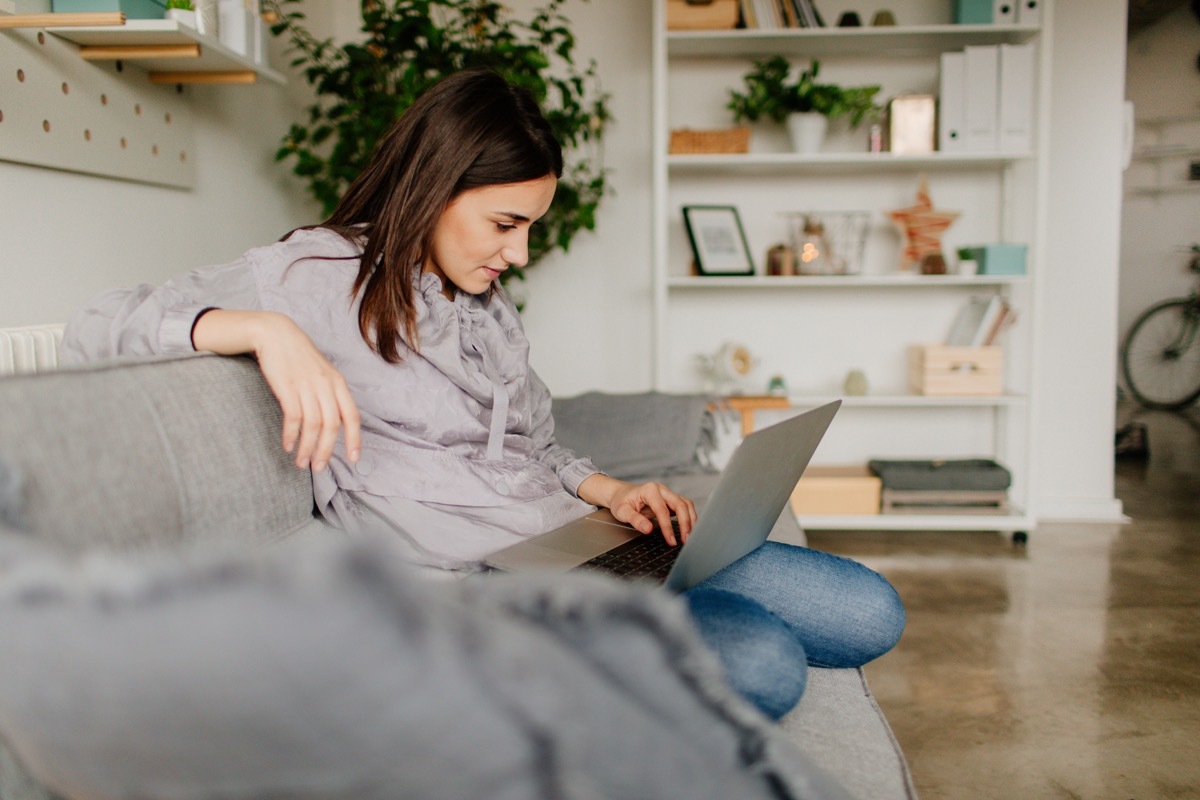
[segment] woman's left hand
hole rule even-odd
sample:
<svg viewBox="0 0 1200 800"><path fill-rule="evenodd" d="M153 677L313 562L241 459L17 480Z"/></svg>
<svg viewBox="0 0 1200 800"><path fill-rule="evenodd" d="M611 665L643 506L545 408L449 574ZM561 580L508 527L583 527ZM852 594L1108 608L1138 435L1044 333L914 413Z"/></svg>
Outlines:
<svg viewBox="0 0 1200 800"><path fill-rule="evenodd" d="M591 476L580 485L578 495L588 502L608 508L617 519L631 525L644 535L652 533L657 525L667 543L673 546L680 543L675 535L671 520L673 515L677 522L681 540L685 542L697 519L697 513L693 501L672 491L661 483L651 482L640 484L632 484L597 473Z"/></svg>

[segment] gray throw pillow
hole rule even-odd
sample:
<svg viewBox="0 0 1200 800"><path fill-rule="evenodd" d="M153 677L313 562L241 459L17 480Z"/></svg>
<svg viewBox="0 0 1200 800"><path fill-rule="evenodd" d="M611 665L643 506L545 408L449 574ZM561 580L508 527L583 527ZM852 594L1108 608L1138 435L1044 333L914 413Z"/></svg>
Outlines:
<svg viewBox="0 0 1200 800"><path fill-rule="evenodd" d="M254 552L144 556L32 557L0 575L0 628L5 634L5 657L0 660L0 735L39 780L65 796L189 800L256 798L407 798L705 798L842 797L840 790L785 743L771 742L767 721L725 689L715 657L702 647L676 598L585 576L545 578L483 576L452 584L426 582L371 545L312 541Z"/></svg>
<svg viewBox="0 0 1200 800"><path fill-rule="evenodd" d="M708 461L715 449L715 422L708 409L710 396L652 392L629 394L592 392L568 398L553 398L556 441L579 455L590 458L598 468L615 477L631 481L640 481L699 471L716 471Z"/></svg>

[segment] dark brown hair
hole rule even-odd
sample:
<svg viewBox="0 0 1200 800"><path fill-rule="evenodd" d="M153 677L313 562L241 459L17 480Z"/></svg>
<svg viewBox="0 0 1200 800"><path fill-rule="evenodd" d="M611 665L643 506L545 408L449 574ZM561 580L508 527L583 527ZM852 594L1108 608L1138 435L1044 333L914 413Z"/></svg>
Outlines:
<svg viewBox="0 0 1200 800"><path fill-rule="evenodd" d="M332 214L322 225L353 241L366 241L353 291L364 288L358 323L364 340L389 363L401 361L398 340L402 333L407 346L418 349L413 286L428 254L436 224L445 208L463 191L486 186L535 180L550 175L561 177L563 162L561 148L533 97L489 69L470 69L450 75L427 90L402 114L377 143L368 167L351 185Z"/></svg>

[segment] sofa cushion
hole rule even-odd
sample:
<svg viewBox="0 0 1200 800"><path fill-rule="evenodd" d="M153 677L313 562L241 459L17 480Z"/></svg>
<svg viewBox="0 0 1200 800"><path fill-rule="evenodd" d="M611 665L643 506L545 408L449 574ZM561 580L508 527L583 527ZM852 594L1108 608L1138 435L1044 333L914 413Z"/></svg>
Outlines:
<svg viewBox="0 0 1200 800"><path fill-rule="evenodd" d="M724 687L715 658L701 646L677 598L589 576L531 578L488 576L452 584L427 584L371 546L330 541L285 545L251 554L166 554L153 557L29 558L0 575L0 628L6 632L6 657L0 660L0 734L36 777L67 797L276 798L497 798L578 797L702 798L844 797L837 785L773 734L765 720Z"/></svg>
<svg viewBox="0 0 1200 800"><path fill-rule="evenodd" d="M310 474L293 466L280 444L282 424L279 409L255 363L247 358L195 356L112 362L0 380L0 455L21 477L22 525L39 537L71 549L99 546L128 550L173 545L236 533L251 543L262 543L322 526L313 518Z"/></svg>
<svg viewBox="0 0 1200 800"><path fill-rule="evenodd" d="M654 392L631 394L590 392L569 398L554 398L555 437L558 443L592 460L597 467L614 477L630 481L658 480L671 475L699 471L715 471L709 459L715 448L714 419L707 411L711 398L706 395L673 394Z"/></svg>

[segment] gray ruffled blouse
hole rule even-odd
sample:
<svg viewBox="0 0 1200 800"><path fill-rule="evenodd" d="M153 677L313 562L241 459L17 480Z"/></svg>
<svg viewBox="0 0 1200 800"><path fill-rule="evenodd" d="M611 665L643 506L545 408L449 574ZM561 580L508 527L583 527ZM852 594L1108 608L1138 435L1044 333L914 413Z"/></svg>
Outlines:
<svg viewBox="0 0 1200 800"><path fill-rule="evenodd" d="M389 365L372 350L358 332L360 295L350 296L362 249L329 230L297 230L288 240L251 250L230 264L193 270L158 287L146 285L103 293L74 315L65 332L62 355L65 362L192 351L191 327L203 308L278 311L294 320L347 380L362 417L363 448L358 464L349 464L339 443L327 470L313 474L314 498L325 519L349 531L376 534L386 529L411 562L445 569L472 570L487 553L561 525L595 509L575 496L579 485L598 469L555 442L550 393L528 364L529 345L514 305L502 290L489 297L457 293L453 302L442 295L439 277L421 273L415 286L419 353L402 347L403 362Z"/></svg>

